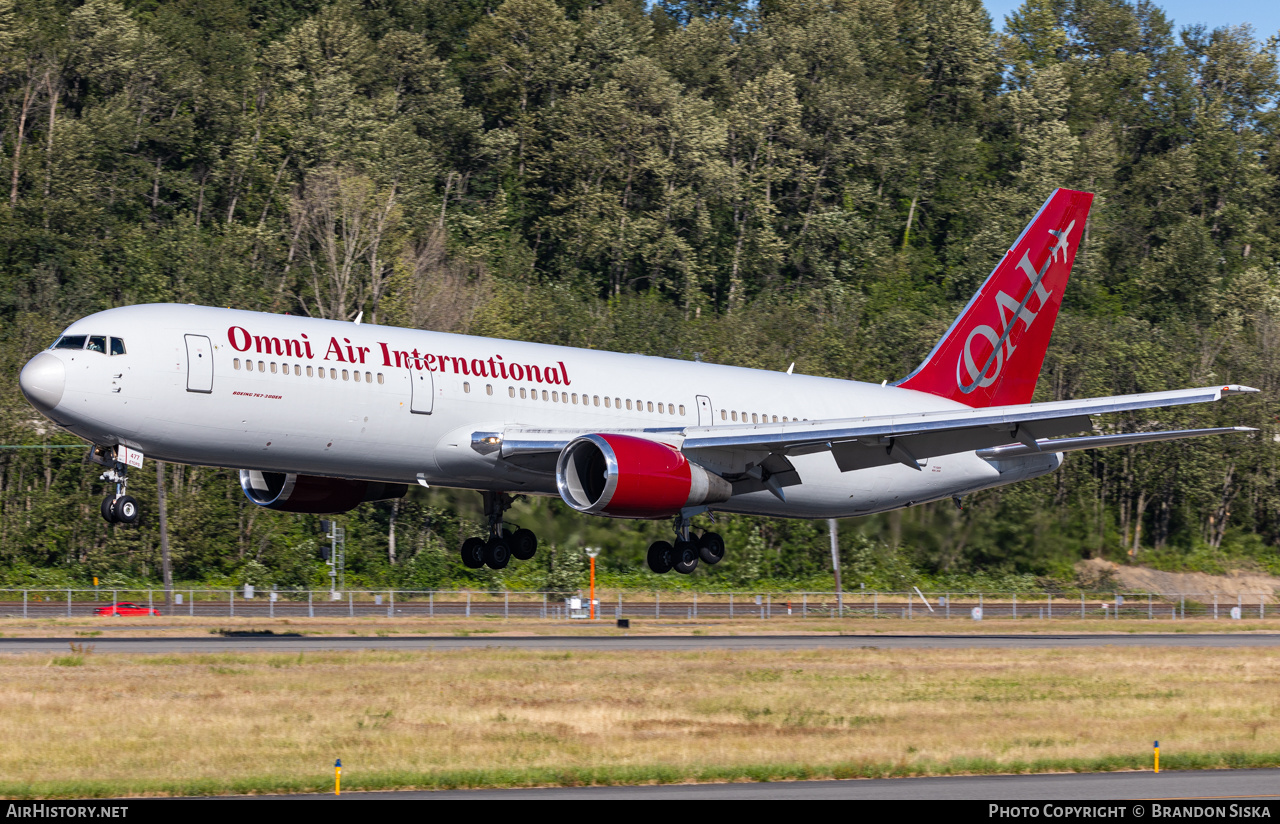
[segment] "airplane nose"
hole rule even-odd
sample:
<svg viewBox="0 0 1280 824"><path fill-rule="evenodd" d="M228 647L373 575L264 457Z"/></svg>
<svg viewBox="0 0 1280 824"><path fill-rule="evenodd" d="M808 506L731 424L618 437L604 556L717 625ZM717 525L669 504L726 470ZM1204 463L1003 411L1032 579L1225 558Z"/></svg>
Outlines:
<svg viewBox="0 0 1280 824"><path fill-rule="evenodd" d="M19 379L20 389L32 405L42 412L48 412L55 408L62 399L65 387L65 367L61 360L48 352L42 352L30 360L21 371Z"/></svg>

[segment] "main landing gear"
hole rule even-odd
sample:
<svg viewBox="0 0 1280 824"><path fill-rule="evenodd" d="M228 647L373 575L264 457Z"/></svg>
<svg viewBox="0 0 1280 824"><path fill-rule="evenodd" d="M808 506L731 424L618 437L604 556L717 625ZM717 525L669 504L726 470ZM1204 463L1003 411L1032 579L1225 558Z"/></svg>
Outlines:
<svg viewBox="0 0 1280 824"><path fill-rule="evenodd" d="M116 461L114 466L101 474L100 479L116 485L115 494L106 496L101 503L101 515L109 523L117 523L131 525L138 523L140 519L140 508L137 500L127 494L127 466Z"/></svg>
<svg viewBox="0 0 1280 824"><path fill-rule="evenodd" d="M700 560L712 566L717 563L724 557L725 551L724 541L718 533L707 531L696 537L691 534L691 519L684 516L678 516L675 520L676 539L674 544L664 541L655 542L649 548L647 554L647 564L654 573L663 574L673 569L682 574L691 574L697 567Z"/></svg>
<svg viewBox="0 0 1280 824"><path fill-rule="evenodd" d="M503 516L513 503L512 497L505 493L483 492L484 505L488 526L488 538L470 537L463 542L460 551L463 565L474 570L486 566L495 569L504 569L512 557L521 560L528 560L534 557L537 547L537 539L534 533L527 529L511 530L503 525Z"/></svg>

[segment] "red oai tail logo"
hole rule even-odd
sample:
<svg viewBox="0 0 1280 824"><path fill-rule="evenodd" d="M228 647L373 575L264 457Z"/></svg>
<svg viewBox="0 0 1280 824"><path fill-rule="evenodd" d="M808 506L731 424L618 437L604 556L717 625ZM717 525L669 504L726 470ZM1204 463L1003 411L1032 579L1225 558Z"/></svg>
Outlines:
<svg viewBox="0 0 1280 824"><path fill-rule="evenodd" d="M974 407L1026 404L1032 397L1094 195L1060 188L1049 197L939 343L914 372L894 385L949 398Z"/></svg>

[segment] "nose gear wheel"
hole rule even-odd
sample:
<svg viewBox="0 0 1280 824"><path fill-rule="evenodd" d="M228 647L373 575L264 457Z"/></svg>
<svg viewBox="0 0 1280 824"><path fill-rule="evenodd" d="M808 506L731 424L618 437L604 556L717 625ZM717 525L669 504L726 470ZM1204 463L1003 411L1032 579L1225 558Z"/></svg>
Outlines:
<svg viewBox="0 0 1280 824"><path fill-rule="evenodd" d="M110 466L107 470L100 475L100 480L115 484L115 493L104 498L100 507L101 514L106 523L115 524L135 525L142 519L138 500L127 494L128 466L113 458L116 454L115 448L108 449L95 447L94 453L108 456L109 460L101 457L93 457L94 462Z"/></svg>

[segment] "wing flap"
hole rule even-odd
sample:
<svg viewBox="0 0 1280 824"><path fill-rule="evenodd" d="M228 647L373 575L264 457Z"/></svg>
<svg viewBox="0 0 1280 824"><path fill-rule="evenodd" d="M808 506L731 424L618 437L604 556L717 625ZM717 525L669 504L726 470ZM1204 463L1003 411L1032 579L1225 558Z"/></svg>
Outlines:
<svg viewBox="0 0 1280 824"><path fill-rule="evenodd" d="M1002 425L997 428L988 426L925 432L888 438L876 437L833 443L831 450L841 471L845 472L897 463L905 463L899 455L905 453L918 461L927 458L1000 446L1025 439L1054 437L1087 430L1093 426L1089 416L1072 416L1063 418L1037 421L1031 425ZM1024 450L1029 449L1022 443L1017 443Z"/></svg>
<svg viewBox="0 0 1280 824"><path fill-rule="evenodd" d="M1036 442L1039 448L1034 450L1022 444L1016 444L977 450L977 455L985 459L995 460L1025 456L1037 452L1052 453L1144 443L1169 441L1202 436L1259 431L1255 428L1239 426L1185 430L1174 430L1065 438L1055 440L1041 439Z"/></svg>

